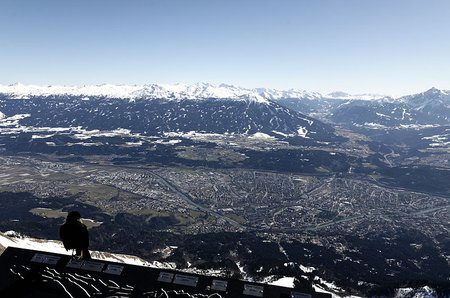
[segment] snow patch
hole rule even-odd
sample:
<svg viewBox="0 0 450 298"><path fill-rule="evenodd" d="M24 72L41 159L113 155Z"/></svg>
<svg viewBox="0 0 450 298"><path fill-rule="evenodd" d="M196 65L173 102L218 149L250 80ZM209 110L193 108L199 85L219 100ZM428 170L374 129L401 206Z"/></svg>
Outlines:
<svg viewBox="0 0 450 298"><path fill-rule="evenodd" d="M272 140L276 140L276 138L267 134L260 132L258 132L250 136L249 137L249 138L256 139Z"/></svg>
<svg viewBox="0 0 450 298"><path fill-rule="evenodd" d="M407 298L405 297L412 298L433 298L437 297L437 294L435 290L427 286L423 286L425 287L417 288L418 289L410 288L400 288L396 290L395 298Z"/></svg>
<svg viewBox="0 0 450 298"><path fill-rule="evenodd" d="M183 141L178 139L174 139L166 140L160 139L158 140L157 140L153 143L159 144L170 145L174 145L182 142Z"/></svg>
<svg viewBox="0 0 450 298"><path fill-rule="evenodd" d="M290 135L277 131L273 131L275 130L271 131L276 134L280 135L284 137L289 137Z"/></svg>
<svg viewBox="0 0 450 298"><path fill-rule="evenodd" d="M300 266L299 264L301 270L306 273L310 273L318 269L314 268L316 267L312 267L304 266L300 264Z"/></svg>
<svg viewBox="0 0 450 298"><path fill-rule="evenodd" d="M333 298L340 298L342 297L330 291L326 290L321 286L319 285L313 284L312 286L315 291L321 293L326 293L331 295L332 297Z"/></svg>
<svg viewBox="0 0 450 298"><path fill-rule="evenodd" d="M299 127L299 129L297 131L298 136L305 138L308 138L310 137L307 137L308 131L305 127Z"/></svg>
<svg viewBox="0 0 450 298"><path fill-rule="evenodd" d="M365 126L372 129L385 129L388 128L384 125L377 123L370 122L369 124L369 122L365 122L364 125ZM356 124L355 126L357 126Z"/></svg>
<svg viewBox="0 0 450 298"><path fill-rule="evenodd" d="M133 147L138 147L143 145L143 142L142 141L139 141L135 142L125 142L126 146Z"/></svg>
<svg viewBox="0 0 450 298"><path fill-rule="evenodd" d="M269 284L277 286L287 287L290 288L294 288L295 286L295 278L293 277L284 277L277 280L270 282L269 283Z"/></svg>

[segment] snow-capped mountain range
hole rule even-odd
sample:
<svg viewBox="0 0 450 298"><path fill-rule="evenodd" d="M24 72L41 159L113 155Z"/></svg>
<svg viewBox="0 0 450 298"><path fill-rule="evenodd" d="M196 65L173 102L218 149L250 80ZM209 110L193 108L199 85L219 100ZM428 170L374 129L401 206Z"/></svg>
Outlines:
<svg viewBox="0 0 450 298"><path fill-rule="evenodd" d="M277 100L291 98L314 99L322 99L326 98L339 99L349 99L370 100L388 98L388 96L375 94L358 94L354 95L342 92L336 92L325 94L296 89L282 90L267 88L258 88L252 89L239 87L225 84L215 85L207 83L187 84L159 84L135 85L114 85L110 84L75 86L62 86L52 85L48 86L30 85L25 85L18 83L11 85L0 85L0 93L9 95L15 98L27 98L37 96L68 95L73 96L93 96L128 99L147 98L154 99L159 98L176 100L185 99L206 99L210 98L227 99L248 99L260 102L264 102L268 100Z"/></svg>
<svg viewBox="0 0 450 298"><path fill-rule="evenodd" d="M339 105L334 107L331 113L329 113L329 119L333 122L350 125L360 125L364 126L371 125L374 127L393 127L417 125L450 125L450 91L441 90L432 88L424 92L402 97L395 100L351 101L346 101Z"/></svg>
<svg viewBox="0 0 450 298"><path fill-rule="evenodd" d="M48 96L62 95L75 96L91 96L115 98L130 99L144 98L157 99L170 99L174 100L189 99L208 99L212 98L223 99L249 99L262 102L269 100L292 99L330 99L353 100L394 100L394 97L388 95L367 93L354 94L338 91L325 94L298 89L294 89L282 90L270 88L247 88L226 84L222 84L216 85L202 82L194 84L156 84L134 85L119 85L109 84L76 86L54 85L43 86L39 85L26 85L19 83L8 85L0 85L0 94L5 94L15 98L26 98L39 96L43 97ZM450 90L440 90L433 87L429 90L425 92L401 97L396 99L402 101L407 101L419 96L434 95L438 94L443 97L450 97Z"/></svg>
<svg viewBox="0 0 450 298"><path fill-rule="evenodd" d="M74 86L0 85L0 119L18 114L30 114L39 118L42 123L35 123L43 126L58 120L54 125L67 125L69 120L76 124L83 116L85 120L78 125L91 125L97 129L116 129L114 125L103 127L107 120L114 124L132 121L126 128L132 130L146 121L147 125L141 131L164 132L173 131L177 132L199 131L217 133L253 133L260 132L269 133L276 131L286 134L296 134L299 129L315 132L320 132L310 124L321 122L316 119L348 126L395 127L415 125L450 125L450 92L433 88L421 93L397 98L374 94L358 94L354 95L342 92L324 94L295 89L283 90L264 88L248 89L225 84L215 85L204 83L182 84L114 85L108 84L87 86ZM60 119L58 117L69 112L75 113L70 118ZM14 99L40 99L29 101L14 101ZM90 116L79 113L83 110L89 111ZM128 114L127 119L123 119L124 113ZM36 115L45 112L49 115ZM136 102L132 106L128 101Z"/></svg>
<svg viewBox="0 0 450 298"><path fill-rule="evenodd" d="M131 85L113 85L109 84L97 85L73 86L45 86L16 84L5 86L0 84L0 93L6 94L16 98L24 98L68 95L69 96L90 96L125 99L135 99L139 98L177 100L186 99L193 100L217 98L218 99L241 99L252 100L258 102L266 102L266 99L257 93L256 90L242 88L224 84L218 85L214 85L206 83L198 83L196 84L177 84L169 85L165 84Z"/></svg>

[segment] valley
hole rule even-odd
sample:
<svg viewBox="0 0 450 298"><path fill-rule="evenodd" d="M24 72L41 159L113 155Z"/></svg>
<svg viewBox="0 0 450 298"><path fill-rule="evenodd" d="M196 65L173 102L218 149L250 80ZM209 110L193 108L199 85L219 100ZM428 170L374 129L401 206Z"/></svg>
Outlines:
<svg viewBox="0 0 450 298"><path fill-rule="evenodd" d="M94 94L0 93L0 206L4 211L0 216L0 231L12 230L30 236L55 240L67 210L79 209L90 229L92 249L136 255L147 260L173 264L180 269L262 281L270 277L294 276L301 287L310 287L321 280L332 282L337 294L392 295L398 287L428 285L440 292L448 288L450 267L450 206L449 125L447 116L429 117L437 109L420 105L420 99L429 104L445 106L446 92L433 90L395 101L389 98L364 100L338 94L331 98L316 94L295 93L307 97L295 99L272 90L249 90L226 86L198 85L196 91L187 97L156 87L134 88L132 95L119 88L122 97L101 94L102 87ZM214 91L224 89L235 98L214 98ZM388 122L382 109L395 111ZM360 118L349 116L355 109L359 111Z"/></svg>

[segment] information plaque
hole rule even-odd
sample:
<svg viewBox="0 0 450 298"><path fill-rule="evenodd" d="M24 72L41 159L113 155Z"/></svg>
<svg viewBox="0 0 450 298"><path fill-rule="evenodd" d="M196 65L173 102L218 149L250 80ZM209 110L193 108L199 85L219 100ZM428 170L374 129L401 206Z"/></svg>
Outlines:
<svg viewBox="0 0 450 298"><path fill-rule="evenodd" d="M211 289L219 291L226 291L227 289L228 282L227 281L219 280L214 279L212 282Z"/></svg>
<svg viewBox="0 0 450 298"><path fill-rule="evenodd" d="M81 260L72 259L67 263L66 267L70 268L79 269L80 269L83 263L83 261Z"/></svg>
<svg viewBox="0 0 450 298"><path fill-rule="evenodd" d="M291 294L291 298L311 298L313 297L309 294L297 292L292 292Z"/></svg>
<svg viewBox="0 0 450 298"><path fill-rule="evenodd" d="M173 282L174 284L183 285L187 286L196 287L198 282L198 277L185 275L180 274L176 274Z"/></svg>
<svg viewBox="0 0 450 298"><path fill-rule="evenodd" d="M171 283L174 275L173 273L164 272L160 272L158 279L159 282L162 282Z"/></svg>
<svg viewBox="0 0 450 298"><path fill-rule="evenodd" d="M245 284L243 294L246 295L257 297L263 297L264 288L261 286Z"/></svg>
<svg viewBox="0 0 450 298"><path fill-rule="evenodd" d="M36 253L32 258L31 260L32 262L45 264L56 265L60 259L60 257L56 256L38 253Z"/></svg>
<svg viewBox="0 0 450 298"><path fill-rule="evenodd" d="M122 272L124 268L124 266L112 264L109 264L105 270L102 272L115 275L121 275Z"/></svg>
<svg viewBox="0 0 450 298"><path fill-rule="evenodd" d="M101 272L104 266L104 264L99 262L87 261L86 261L82 264L81 269L82 269L90 271Z"/></svg>

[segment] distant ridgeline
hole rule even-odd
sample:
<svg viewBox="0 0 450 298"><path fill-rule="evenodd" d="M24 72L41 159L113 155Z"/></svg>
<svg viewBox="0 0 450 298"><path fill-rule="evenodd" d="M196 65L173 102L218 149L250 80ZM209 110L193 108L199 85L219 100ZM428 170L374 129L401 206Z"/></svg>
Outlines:
<svg viewBox="0 0 450 298"><path fill-rule="evenodd" d="M24 249L8 247L0 257L0 297L32 297L36 298L43 297L48 298L75 297L204 297L218 298L225 297L260 297L283 298L332 297L329 294L301 290L224 278L198 275L171 270L161 269L96 260L88 261L77 261L69 256Z"/></svg>

